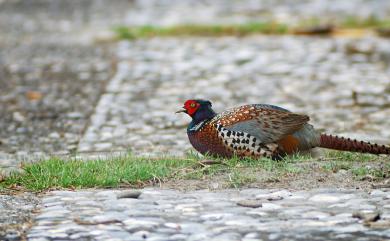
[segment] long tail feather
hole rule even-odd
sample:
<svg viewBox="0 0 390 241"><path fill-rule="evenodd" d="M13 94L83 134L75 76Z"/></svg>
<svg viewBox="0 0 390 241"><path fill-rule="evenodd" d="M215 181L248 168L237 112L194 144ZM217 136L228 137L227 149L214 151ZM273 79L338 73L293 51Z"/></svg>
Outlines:
<svg viewBox="0 0 390 241"><path fill-rule="evenodd" d="M375 143L366 142L348 138L341 137L330 135L325 134L321 134L320 141L320 145L319 147L337 150L345 151L358 152L376 154L390 154L390 147L388 146L383 145L379 145Z"/></svg>

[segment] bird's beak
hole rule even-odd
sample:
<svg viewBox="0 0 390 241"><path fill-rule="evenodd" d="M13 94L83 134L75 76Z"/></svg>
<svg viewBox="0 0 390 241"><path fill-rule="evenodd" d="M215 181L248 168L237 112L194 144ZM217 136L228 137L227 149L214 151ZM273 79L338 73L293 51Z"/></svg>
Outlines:
<svg viewBox="0 0 390 241"><path fill-rule="evenodd" d="M188 110L184 109L184 106L183 109L177 111L174 113L187 113L187 111Z"/></svg>

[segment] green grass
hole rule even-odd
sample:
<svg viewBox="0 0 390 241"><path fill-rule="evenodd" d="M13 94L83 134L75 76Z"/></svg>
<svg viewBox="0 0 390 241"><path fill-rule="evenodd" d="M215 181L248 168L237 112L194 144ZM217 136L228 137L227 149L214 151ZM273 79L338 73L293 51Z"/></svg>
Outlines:
<svg viewBox="0 0 390 241"><path fill-rule="evenodd" d="M390 178L390 163L384 163L383 165L377 166L371 167L373 166L354 167L350 170L356 179L361 180L368 178L372 179L381 180L386 178Z"/></svg>
<svg viewBox="0 0 390 241"><path fill-rule="evenodd" d="M369 154L364 154L348 152L343 152L329 151L326 156L330 161L325 163L321 166L323 170L331 172L336 173L340 170L346 170L351 172L354 177L358 180L362 180L368 177L379 180L390 177L390 162L385 160L378 156ZM371 163L375 163L377 165L371 165Z"/></svg>
<svg viewBox="0 0 390 241"><path fill-rule="evenodd" d="M163 37L172 36L210 36L214 37L225 36L245 36L255 34L272 34L276 35L283 34L294 34L299 32L298 30L321 26L325 26L323 20L316 18L311 18L300 21L297 26L293 26L275 21L272 20L259 22L260 21L237 24L185 24L169 26L156 26L150 25L127 27L129 26L118 26L113 29L116 34L117 38L130 40L142 38L149 38L159 36ZM331 23L336 29L375 29L390 28L390 19L381 19L374 17L361 18L350 16L336 22ZM316 34L314 31L312 34Z"/></svg>
<svg viewBox="0 0 390 241"><path fill-rule="evenodd" d="M253 174L249 175L246 173L244 174L238 170L232 170L228 175L228 179L229 187L232 188L238 188L246 184L255 182L257 180L255 176Z"/></svg>
<svg viewBox="0 0 390 241"><path fill-rule="evenodd" d="M76 160L64 160L55 158L33 163L23 163L24 172L12 174L4 180L0 180L0 189L11 188L20 188L33 191L39 191L60 188L89 188L96 187L105 188L109 187L132 186L140 187L170 180L196 179L201 180L210 180L214 177L222 177L230 187L235 188L258 181L261 177L260 173L265 174L264 179L277 181L285 176L291 176L318 171L331 172L335 173L342 169L350 172L359 180L369 175L377 179L390 178L390 163L378 156L344 152L335 152L331 151L319 160L306 155L294 155L279 161L264 158L260 159L240 158L221 159L208 157L200 157L194 153L189 153L186 158L161 157L156 159L136 157L129 155L103 160L92 160L88 161ZM204 164L204 160L211 160L213 164ZM316 167L308 165L314 163Z"/></svg>
<svg viewBox="0 0 390 241"><path fill-rule="evenodd" d="M325 159L329 159L341 161L346 161L361 162L365 162L372 161L380 159L380 157L376 155L369 154L365 154L353 152L333 151L327 151L325 155Z"/></svg>
<svg viewBox="0 0 390 241"><path fill-rule="evenodd" d="M249 183L255 179L252 177L245 177L245 175L250 175L249 170L253 173L260 170L278 175L282 175L286 173L298 173L302 170L298 167L295 167L294 164L305 161L309 159L309 157L304 155L294 155L296 156L286 157L285 159L278 161L266 158L257 159L245 158L233 157L229 159L215 159L221 161L221 165L209 165L202 168L193 169L188 172L182 174L181 178L188 179L202 179L206 175L210 177L222 174L226 174L229 182L232 182L232 186L236 186L235 183ZM201 158L195 157L199 161L206 159L214 159L211 157L206 157Z"/></svg>
<svg viewBox="0 0 390 241"><path fill-rule="evenodd" d="M240 36L248 35L257 33L268 34L285 34L288 29L286 25L274 22L250 22L245 24L225 25L218 24L210 25L189 24L163 27L149 25L145 26L131 27L119 26L114 29L119 39L125 39L148 38L158 36L223 36L227 35Z"/></svg>
<svg viewBox="0 0 390 241"><path fill-rule="evenodd" d="M276 161L264 158L259 160L251 159L242 159L235 157L228 159L214 159L210 157L201 157L190 153L187 158L178 159L169 157L156 159L140 158L129 155L105 160L92 160L88 161L76 160L64 160L57 158L53 158L39 162L22 164L24 172L20 173L14 173L0 183L0 188L19 187L34 191L39 191L58 188L77 188L106 187L117 187L122 185L141 186L171 179L203 179L223 174L232 187L237 187L255 180L253 177L248 177L245 170L250 170L254 172L257 170L262 170L276 174L282 174L288 172L296 172L293 163L300 161L302 157L296 157L288 158L283 161ZM219 163L212 165L204 165L200 162L206 159L211 159Z"/></svg>
<svg viewBox="0 0 390 241"><path fill-rule="evenodd" d="M324 163L321 168L326 171L336 173L341 170L349 170L352 168L353 164L353 163L349 161L347 162L343 161L343 162L332 161L330 162Z"/></svg>
<svg viewBox="0 0 390 241"><path fill-rule="evenodd" d="M336 173L340 170L350 170L354 167L354 163L361 163L373 161L377 160L379 157L374 155L368 154L355 153L349 152L344 152L330 151L326 153L325 159L329 161L322 164L321 167L323 170L331 172Z"/></svg>
<svg viewBox="0 0 390 241"><path fill-rule="evenodd" d="M29 190L38 191L53 188L72 188L105 187L117 187L121 184L139 185L146 181L160 180L172 174L176 170L183 167L192 165L194 160L185 159L163 158L156 160L141 158L137 158L130 156L126 156L105 160L94 160L90 161L72 160L63 160L54 158L35 163L30 163L24 164L24 174L13 174L4 181L0 183L0 187L21 186Z"/></svg>
<svg viewBox="0 0 390 241"><path fill-rule="evenodd" d="M351 16L346 18L339 24L343 27L346 28L386 28L390 27L390 19L380 19L376 17L373 16L365 18L360 18Z"/></svg>
<svg viewBox="0 0 390 241"><path fill-rule="evenodd" d="M334 26L338 28L360 29L369 28L373 28L390 27L390 19L381 19L374 16L370 16L365 18L354 16L348 16L343 19L335 21L331 23ZM311 18L305 19L301 21L298 23L298 27L305 27L320 26L325 24L323 20L324 19L313 17Z"/></svg>

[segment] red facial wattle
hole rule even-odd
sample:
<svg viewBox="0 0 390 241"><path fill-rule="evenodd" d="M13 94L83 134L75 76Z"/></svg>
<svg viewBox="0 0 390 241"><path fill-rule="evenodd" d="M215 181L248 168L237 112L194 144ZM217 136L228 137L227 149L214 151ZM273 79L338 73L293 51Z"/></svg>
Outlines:
<svg viewBox="0 0 390 241"><path fill-rule="evenodd" d="M187 100L184 104L184 109L186 109L187 114L191 116L197 111L200 105L200 104L193 100Z"/></svg>

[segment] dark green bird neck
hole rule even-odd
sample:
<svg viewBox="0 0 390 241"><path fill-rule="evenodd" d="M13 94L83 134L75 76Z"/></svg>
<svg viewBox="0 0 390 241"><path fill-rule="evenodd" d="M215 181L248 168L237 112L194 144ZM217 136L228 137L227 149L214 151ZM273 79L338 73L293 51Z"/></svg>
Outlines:
<svg viewBox="0 0 390 241"><path fill-rule="evenodd" d="M207 106L204 108L201 107L192 117L193 118L191 122L187 128L187 132L191 132L196 131L202 127L204 123L205 123L213 118L217 115L209 106Z"/></svg>

